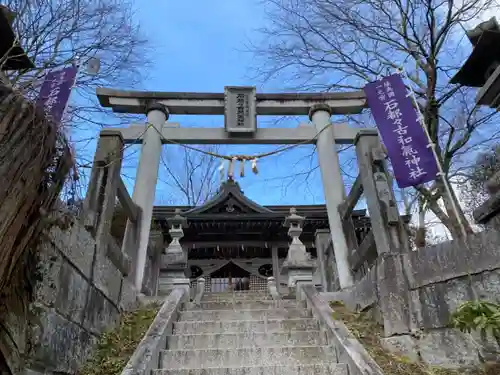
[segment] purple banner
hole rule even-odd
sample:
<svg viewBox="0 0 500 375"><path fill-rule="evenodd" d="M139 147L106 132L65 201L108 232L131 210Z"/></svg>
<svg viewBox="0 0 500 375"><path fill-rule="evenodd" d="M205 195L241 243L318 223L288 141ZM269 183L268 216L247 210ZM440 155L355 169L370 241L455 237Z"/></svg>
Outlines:
<svg viewBox="0 0 500 375"><path fill-rule="evenodd" d="M37 105L43 108L46 116L51 118L55 123L59 123L61 121L70 96L71 91L77 75L77 66L70 66L59 70L49 72L46 76L40 91L37 101Z"/></svg>
<svg viewBox="0 0 500 375"><path fill-rule="evenodd" d="M400 74L395 74L367 84L364 89L370 109L377 125L380 135L386 147L388 156L391 161L397 183L400 188L419 185L436 179L438 171L437 163L432 151L428 146L429 141L420 123L417 112L411 99L407 94L407 90Z"/></svg>

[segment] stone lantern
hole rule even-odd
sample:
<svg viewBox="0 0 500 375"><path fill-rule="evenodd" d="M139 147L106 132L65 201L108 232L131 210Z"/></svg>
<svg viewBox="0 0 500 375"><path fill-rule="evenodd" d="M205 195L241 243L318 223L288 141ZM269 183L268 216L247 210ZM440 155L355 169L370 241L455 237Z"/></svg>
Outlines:
<svg viewBox="0 0 500 375"><path fill-rule="evenodd" d="M189 278L187 278L188 267L187 262L188 258L187 251L183 249L180 243L180 240L184 235L183 229L187 227L187 222L186 218L180 215L180 210L176 208L175 215L167 220L170 227L169 232L171 239L170 243L162 256L161 262L159 288L159 294L166 294L176 286L182 285L183 286L189 288Z"/></svg>
<svg viewBox="0 0 500 375"><path fill-rule="evenodd" d="M288 250L287 257L283 264L281 271L282 274L286 274L288 278L288 287L296 291L297 298L302 299L300 284L313 284L313 273L316 267L315 262L311 261L310 254L307 253L306 248L299 238L303 230L304 217L297 215L295 208L290 208L290 215L285 218L284 226L289 228L288 233L292 240Z"/></svg>

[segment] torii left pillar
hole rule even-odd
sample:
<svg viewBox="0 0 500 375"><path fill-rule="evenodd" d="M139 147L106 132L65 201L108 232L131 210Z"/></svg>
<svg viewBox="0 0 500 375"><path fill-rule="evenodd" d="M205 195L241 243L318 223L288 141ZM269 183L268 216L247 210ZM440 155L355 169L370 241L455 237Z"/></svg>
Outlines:
<svg viewBox="0 0 500 375"><path fill-rule="evenodd" d="M151 103L147 108L147 125L143 137L142 146L132 199L142 209L142 213L140 227L138 233L139 238L137 251L133 256L135 267L135 286L139 292L142 288L145 266L148 254L148 245L151 226L152 214L161 155L162 147L162 141L161 132L163 127L169 116L169 112L166 106L159 103ZM125 236L132 230L131 226L127 224Z"/></svg>

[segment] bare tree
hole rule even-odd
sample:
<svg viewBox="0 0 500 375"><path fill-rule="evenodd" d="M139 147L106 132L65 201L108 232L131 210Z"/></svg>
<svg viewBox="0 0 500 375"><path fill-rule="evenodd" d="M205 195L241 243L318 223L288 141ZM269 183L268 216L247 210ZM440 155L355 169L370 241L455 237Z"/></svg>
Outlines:
<svg viewBox="0 0 500 375"><path fill-rule="evenodd" d="M3 5L16 14L12 25L20 44L37 67L33 70L14 72L10 77L13 84L26 90L36 90L41 84L48 69L56 69L67 65L80 59L84 60L98 56L101 60L101 68L99 74L92 76L82 76L77 83L80 87L108 84L118 85L122 83L135 84L140 76L139 71L143 66L147 43L141 36L137 24L133 21L132 2L125 0L6 0Z"/></svg>
<svg viewBox="0 0 500 375"><path fill-rule="evenodd" d="M9 78L13 85L29 97L35 98L48 70L57 69L76 62L83 66L90 58L98 57L100 61L100 71L96 74L79 74L75 86L78 103L69 107L67 113L66 123L75 136L76 131L91 129L95 133L96 128L106 125L119 124L123 116L108 116L98 103L95 94L95 88L99 86L118 86L124 84L128 86L137 86L142 80L141 72L148 63L148 43L141 35L139 28L133 19L132 2L127 0L7 0L3 4L16 14L12 26L18 38L18 42L35 65L35 69L10 72ZM90 136L82 136L81 142L88 141Z"/></svg>
<svg viewBox="0 0 500 375"><path fill-rule="evenodd" d="M361 89L366 83L384 75L394 73L396 69L404 68L415 91L428 129L432 139L437 145L437 151L448 180L452 179L457 172L470 165L470 152L487 139L479 134L478 128L494 124L492 113L475 106L471 90L457 85L450 85L449 80L465 58L465 44L461 44L464 25L475 23L488 11L494 12L498 7L497 0L466 0L460 2L433 0L397 0L388 2L381 0L268 0L263 2L267 7L270 25L261 30L265 43L251 48L263 60L258 72L265 81L288 74L289 82L293 82L294 88L325 91ZM454 237L461 236L459 221L452 209L452 201L445 193L443 181L439 180L429 186L417 186L418 193L426 200L426 205L450 231ZM468 233L472 230L462 210L459 215ZM488 141L496 137L498 128L494 128L487 137Z"/></svg>
<svg viewBox="0 0 500 375"><path fill-rule="evenodd" d="M133 117L113 114L99 106L94 89L99 86L118 86L122 85L138 87L142 78L141 72L148 64L148 43L141 35L139 28L133 18L133 5L131 0L7 0L2 4L15 14L12 24L17 39L15 43L21 46L35 65L34 69L8 72L8 78L13 86L29 98L36 98L47 72L76 63L83 67L77 78L70 103L62 123L66 134L71 139L76 155L76 164L79 168L73 174L84 177L92 162L92 155L89 146L93 142L102 126L128 124ZM85 63L92 58L99 58L101 68L97 74L85 74ZM85 185L84 178L69 185ZM4 63L6 56L2 56L0 63ZM75 192L75 186L71 186L70 190ZM83 187L79 193L85 193Z"/></svg>
<svg viewBox="0 0 500 375"><path fill-rule="evenodd" d="M161 162L160 180L167 186L167 190L162 192L163 194L162 198L172 204L194 206L202 204L212 197L220 185L221 178L219 172L219 167L222 161L210 154L217 154L221 151L217 145L201 146L197 146L192 149L187 148L177 145L168 145L163 152Z"/></svg>
<svg viewBox="0 0 500 375"><path fill-rule="evenodd" d="M141 77L139 69L143 69L147 62L147 41L141 37L139 28L133 20L132 2L125 0L7 0L3 4L16 14L12 26L18 38L17 42L21 45L37 67L33 70L13 72L9 77L14 86L23 90L26 94L35 96L48 70L55 69L80 61L84 63L91 57L98 57L101 62L100 72L95 75L80 75L75 87L95 98L95 87L109 85L115 86L125 83L130 86L138 83ZM78 110L86 121L92 120L92 114L88 113L88 108L79 106Z"/></svg>

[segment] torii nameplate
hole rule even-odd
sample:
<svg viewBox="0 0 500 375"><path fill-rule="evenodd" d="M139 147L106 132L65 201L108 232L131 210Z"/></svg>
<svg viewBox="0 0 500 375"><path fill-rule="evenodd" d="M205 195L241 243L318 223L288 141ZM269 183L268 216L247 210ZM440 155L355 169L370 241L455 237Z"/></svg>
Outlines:
<svg viewBox="0 0 500 375"><path fill-rule="evenodd" d="M238 86L226 86L224 89L224 102L225 106L224 111L224 123L226 131L230 133L253 133L257 130L256 113L256 87Z"/></svg>

